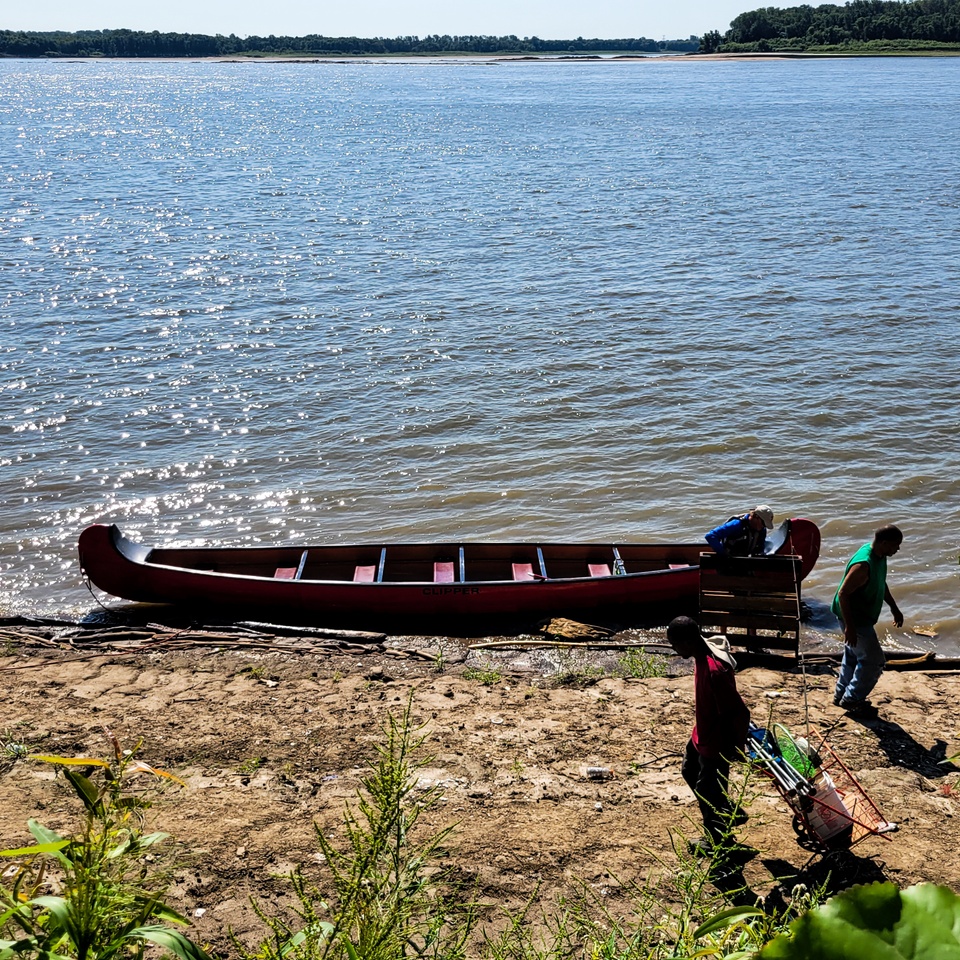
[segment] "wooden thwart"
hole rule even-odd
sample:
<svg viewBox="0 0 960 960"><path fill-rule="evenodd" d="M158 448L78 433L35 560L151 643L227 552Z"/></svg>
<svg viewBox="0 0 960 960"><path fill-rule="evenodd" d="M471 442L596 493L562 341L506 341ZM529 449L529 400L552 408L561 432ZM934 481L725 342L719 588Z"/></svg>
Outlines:
<svg viewBox="0 0 960 960"><path fill-rule="evenodd" d="M801 558L794 556L724 557L713 554L700 554L700 624L704 632L718 631L727 635L733 645L749 648L798 651L800 631L800 580Z"/></svg>

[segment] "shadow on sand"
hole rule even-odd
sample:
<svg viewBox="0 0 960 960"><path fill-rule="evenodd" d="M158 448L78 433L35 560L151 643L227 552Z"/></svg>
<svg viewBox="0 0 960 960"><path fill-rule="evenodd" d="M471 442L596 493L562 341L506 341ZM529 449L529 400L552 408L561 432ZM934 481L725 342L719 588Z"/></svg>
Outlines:
<svg viewBox="0 0 960 960"><path fill-rule="evenodd" d="M427 617L407 618L377 616L375 610L360 618L355 615L347 617L331 612L329 616L304 618L293 608L282 611L249 609L234 606L228 609L135 603L93 609L83 620L84 624L135 626L156 622L173 627L214 627L246 621L266 622L279 626L306 626L344 630L373 631L394 635L445 636L468 638L538 634L542 622L511 616L436 619ZM662 629L679 613L692 614L673 603L669 608L611 609L594 618L579 614L576 619L615 633L627 630Z"/></svg>

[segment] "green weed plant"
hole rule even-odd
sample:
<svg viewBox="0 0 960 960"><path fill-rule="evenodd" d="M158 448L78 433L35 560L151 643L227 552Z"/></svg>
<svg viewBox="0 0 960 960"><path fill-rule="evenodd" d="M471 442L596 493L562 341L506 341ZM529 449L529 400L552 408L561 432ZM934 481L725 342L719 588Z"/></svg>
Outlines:
<svg viewBox="0 0 960 960"><path fill-rule="evenodd" d="M695 855L682 832L671 835L674 858L660 860L645 880L623 885L628 909L615 913L604 892L585 882L574 883L574 892L551 903L542 902L536 888L522 909L496 912L489 923L479 923L480 906L450 881L440 862L454 826L420 837L420 817L439 801L439 787L418 788L417 771L431 760L418 758L425 739L412 730L410 700L401 716L390 715L383 730L384 740L356 798L344 811L345 840L336 844L317 828L316 839L323 867L318 878L310 881L300 869L289 877L295 904L291 911L275 913L254 901L254 909L271 934L252 950L234 939L241 960L405 960L412 958L447 960L648 960L687 957L743 958L755 954L800 914L821 901L824 892L795 888L791 904L738 903L747 888L718 887L718 867L725 865L722 852L711 859ZM735 780L734 808L747 805L752 795L752 770ZM736 847L731 821L723 849Z"/></svg>
<svg viewBox="0 0 960 960"><path fill-rule="evenodd" d="M666 676L668 668L668 661L664 656L657 654L651 654L642 649L628 648L617 661L617 674L622 677L636 679L652 679Z"/></svg>
<svg viewBox="0 0 960 960"><path fill-rule="evenodd" d="M416 773L431 760L417 757L424 738L414 734L409 699L400 717L389 714L376 760L362 780L355 802L344 808L345 842L336 845L316 826L315 837L324 866L323 889L298 870L289 877L296 902L292 914L271 913L256 901L253 909L270 930L270 937L251 951L234 938L240 960L397 960L409 957L451 960L463 960L475 919L473 908L447 881L435 862L454 827L450 826L421 837L420 818L438 803L442 790L436 785L422 789Z"/></svg>
<svg viewBox="0 0 960 960"><path fill-rule="evenodd" d="M0 851L0 856L11 860L0 884L0 960L17 957L41 960L115 960L144 957L153 944L182 960L208 960L207 954L171 924L184 925L188 922L165 902L166 880L147 861L147 852L168 836L161 832L144 834L144 812L152 803L146 794L129 791L127 782L139 773L183 784L175 777L136 758L136 751L124 751L114 735L106 730L114 754L110 759L31 755L30 760L56 766L83 805L79 831L65 837L30 818L27 826L36 843L22 848Z"/></svg>
<svg viewBox="0 0 960 960"><path fill-rule="evenodd" d="M880 955L912 960L933 956L960 956L960 898L947 888L922 885L902 891L890 883L855 888L825 902L825 890L794 886L790 903L743 902L748 889L731 886L727 855L736 849L732 814L720 849L708 858L691 848L682 830L671 833L673 857L659 859L644 879L618 885L623 893L615 910L606 891L581 880L570 894L544 904L537 886L521 909L501 912L497 921L481 926L473 892L456 883L442 865L453 827L426 829L423 818L441 801L441 787L422 783L418 774L433 758L421 756L424 739L413 727L411 698L399 716L389 715L382 730L384 738L353 802L344 806L342 840L336 843L315 827L322 873L312 880L299 868L290 877L294 907L279 914L254 901L254 910L269 931L266 939L251 948L234 939L238 960L521 960L664 960L682 958L753 958L874 960ZM80 830L66 837L30 819L33 845L0 853L11 862L0 884L0 960L139 960L160 954L184 960L210 960L209 955L175 927L187 922L165 902L166 884L146 854L167 835L143 832L145 811L152 804L147 791L132 792L128 782L139 773L178 783L177 778L136 758L107 731L114 755L109 759L30 755L26 760L55 765L83 804ZM752 798L754 770L749 765L734 786L734 807L747 806Z"/></svg>
<svg viewBox="0 0 960 960"><path fill-rule="evenodd" d="M493 686L499 684L503 678L502 673L497 668L488 665L483 667L474 667L468 668L463 671L463 679L476 682L486 686Z"/></svg>
<svg viewBox="0 0 960 960"><path fill-rule="evenodd" d="M551 679L552 683L559 686L589 686L606 675L602 667L592 665L584 654L580 651L575 651L570 648L560 647L557 652L557 668Z"/></svg>

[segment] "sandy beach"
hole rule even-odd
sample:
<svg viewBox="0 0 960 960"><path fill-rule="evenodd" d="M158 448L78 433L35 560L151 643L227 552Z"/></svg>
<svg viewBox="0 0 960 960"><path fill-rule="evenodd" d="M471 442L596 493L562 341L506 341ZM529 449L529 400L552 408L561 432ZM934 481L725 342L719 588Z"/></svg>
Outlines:
<svg viewBox="0 0 960 960"><path fill-rule="evenodd" d="M251 943L265 934L248 901L281 899L290 891L282 876L298 866L324 888L314 838L314 823L336 842L344 803L354 796L388 711L400 712L410 695L431 762L419 773L424 786L440 784L444 801L429 814L429 828L457 824L447 848L459 875L475 886L493 921L500 907L519 908L539 886L538 901L546 907L583 880L615 910L626 908L630 884L663 877L664 889L676 860L672 842L698 835L697 810L678 770L692 719L692 680L681 661L671 661L671 676L645 680L606 676L569 651L561 683L542 648L506 650L496 661L453 638L389 638L382 652L312 654L206 649L133 653L9 647L3 661L4 746L19 744L34 752L73 756L107 756L106 725L127 748L142 740L141 758L184 778L187 788L168 789L150 813L150 826L171 833L164 855L174 873L173 903L194 921L193 938L229 956L229 930ZM740 688L757 721L830 732L828 741L898 832L866 838L849 851L818 857L798 845L788 806L761 776L748 785L750 818L738 836L750 849L743 878L758 897L827 879L833 888L885 878L905 886L925 879L959 887L960 770L942 761L960 750L955 673L888 670L875 690L879 719L856 722L832 706L833 670L822 662L803 673L748 666L739 673ZM17 758L7 749L0 775L0 810L5 848L29 843L28 817L64 831L76 823L77 803L47 765ZM586 775L589 766L609 767L611 778L597 782Z"/></svg>

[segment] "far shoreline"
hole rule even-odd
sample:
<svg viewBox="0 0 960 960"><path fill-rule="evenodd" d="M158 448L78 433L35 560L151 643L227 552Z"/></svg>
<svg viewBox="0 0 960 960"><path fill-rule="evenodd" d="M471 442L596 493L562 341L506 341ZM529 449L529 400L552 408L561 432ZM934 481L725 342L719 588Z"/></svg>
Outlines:
<svg viewBox="0 0 960 960"><path fill-rule="evenodd" d="M618 54L501 54L491 53L359 54L278 55L260 56L229 55L208 57L1 57L6 61L77 63L129 62L160 63L257 64L348 64L371 63L451 63L455 62L491 64L508 63L561 63L565 64L632 63L735 62L872 59L954 58L960 55L959 50L813 52L795 51L694 53Z"/></svg>

